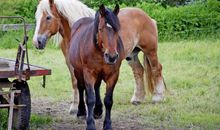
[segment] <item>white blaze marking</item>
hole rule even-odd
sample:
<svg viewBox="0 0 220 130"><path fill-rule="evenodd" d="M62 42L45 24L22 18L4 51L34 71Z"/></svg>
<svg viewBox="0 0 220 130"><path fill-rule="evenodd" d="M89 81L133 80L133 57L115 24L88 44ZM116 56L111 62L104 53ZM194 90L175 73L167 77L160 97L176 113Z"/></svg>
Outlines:
<svg viewBox="0 0 220 130"><path fill-rule="evenodd" d="M112 28L112 26L111 25L107 23L107 25L105 26Z"/></svg>
<svg viewBox="0 0 220 130"><path fill-rule="evenodd" d="M36 45L38 43L37 40L39 30L40 26L40 22L42 18L42 14L39 18L40 19L37 19L35 31L33 39L33 41Z"/></svg>

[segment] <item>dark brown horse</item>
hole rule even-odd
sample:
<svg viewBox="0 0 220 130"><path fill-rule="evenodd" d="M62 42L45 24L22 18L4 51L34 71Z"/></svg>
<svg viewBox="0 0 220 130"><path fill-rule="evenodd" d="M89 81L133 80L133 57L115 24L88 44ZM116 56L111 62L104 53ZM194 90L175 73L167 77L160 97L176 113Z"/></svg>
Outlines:
<svg viewBox="0 0 220 130"><path fill-rule="evenodd" d="M117 15L119 11L119 7L117 4L113 12L109 9L106 9L102 4L97 12L96 11L95 19L88 17L83 18L74 23L71 36L69 54L70 64L73 66L75 75L77 80L77 85L79 92L79 103L77 116L82 116L86 115L86 112L84 100L84 89L86 92L86 101L88 113L87 114L87 130L95 130L95 124L94 117L97 118L101 117L102 113L102 102L101 102L99 89L102 79L106 84L106 92L104 100L106 111L103 129L106 130L112 130L111 121L111 110L113 103L113 91L119 76L119 69L122 61L124 57L124 50L123 45L118 33L120 28L120 24Z"/></svg>

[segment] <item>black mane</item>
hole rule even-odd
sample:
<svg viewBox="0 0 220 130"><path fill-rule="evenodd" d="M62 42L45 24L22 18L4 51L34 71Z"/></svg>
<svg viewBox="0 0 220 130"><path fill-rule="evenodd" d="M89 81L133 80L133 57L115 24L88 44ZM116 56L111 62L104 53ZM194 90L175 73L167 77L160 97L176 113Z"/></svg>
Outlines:
<svg viewBox="0 0 220 130"><path fill-rule="evenodd" d="M107 23L112 26L113 30L116 32L118 32L120 28L120 23L118 18L113 12L111 9L106 8L105 11L105 20L107 25ZM98 10L95 15L94 26L94 43L98 42L97 41L96 35L98 32L99 18L100 14Z"/></svg>

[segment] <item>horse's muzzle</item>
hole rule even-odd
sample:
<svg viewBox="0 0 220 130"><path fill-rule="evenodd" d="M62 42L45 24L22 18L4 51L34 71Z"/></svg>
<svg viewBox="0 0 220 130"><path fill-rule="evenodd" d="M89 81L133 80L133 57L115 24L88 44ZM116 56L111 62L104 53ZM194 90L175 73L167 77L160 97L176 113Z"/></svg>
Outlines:
<svg viewBox="0 0 220 130"><path fill-rule="evenodd" d="M115 64L117 61L119 57L119 54L117 53L113 54L113 55L108 53L104 53L104 58L106 63L109 64Z"/></svg>
<svg viewBox="0 0 220 130"><path fill-rule="evenodd" d="M40 35L42 36L38 36L37 39L38 44L37 44L36 48L39 49L44 49L46 45L47 40L47 36L46 36Z"/></svg>

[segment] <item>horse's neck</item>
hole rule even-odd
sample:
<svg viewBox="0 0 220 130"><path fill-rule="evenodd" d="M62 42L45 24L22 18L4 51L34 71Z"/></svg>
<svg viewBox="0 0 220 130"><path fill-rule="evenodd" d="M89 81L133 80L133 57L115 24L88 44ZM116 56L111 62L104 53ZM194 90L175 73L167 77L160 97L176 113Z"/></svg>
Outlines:
<svg viewBox="0 0 220 130"><path fill-rule="evenodd" d="M61 35L63 39L62 38L61 44L61 48L65 56L69 53L67 52L70 46L71 31L71 28L70 28L68 20L62 16L60 16L61 20L61 27L59 31L59 32Z"/></svg>

